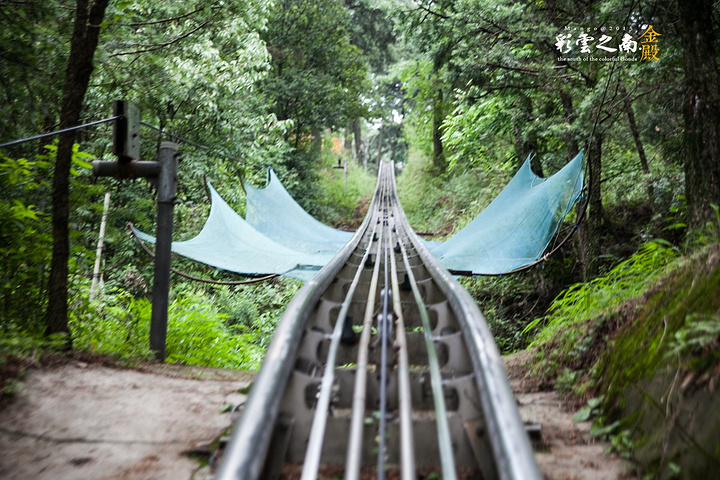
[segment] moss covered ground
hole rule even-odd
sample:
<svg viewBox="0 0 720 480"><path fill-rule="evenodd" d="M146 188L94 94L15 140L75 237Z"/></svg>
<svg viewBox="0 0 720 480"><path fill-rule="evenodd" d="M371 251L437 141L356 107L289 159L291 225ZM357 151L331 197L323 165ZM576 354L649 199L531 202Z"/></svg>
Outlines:
<svg viewBox="0 0 720 480"><path fill-rule="evenodd" d="M569 305L560 305L550 316L534 347L538 361L535 373L541 383L563 390L580 404L587 403L583 415L595 417L595 434L609 438L616 449L636 462L638 473L644 478L715 478L720 467L720 396L717 391L720 372L720 245L716 243L688 256L665 255L665 265L658 269L651 284L641 293L626 299L620 299L615 306L607 305L599 312L581 308L573 310L573 318L562 313ZM603 292L584 292L590 296L607 296L620 280L609 272L602 287ZM592 299L582 299L588 306ZM628 271L637 273L638 267Z"/></svg>

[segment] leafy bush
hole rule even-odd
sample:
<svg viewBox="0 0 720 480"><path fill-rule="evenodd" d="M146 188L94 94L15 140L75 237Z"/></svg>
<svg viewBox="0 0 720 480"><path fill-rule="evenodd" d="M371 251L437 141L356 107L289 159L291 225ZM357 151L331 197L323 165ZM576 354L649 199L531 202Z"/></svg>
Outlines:
<svg viewBox="0 0 720 480"><path fill-rule="evenodd" d="M268 282L229 288L225 287L215 289L213 293L213 300L218 309L225 313L225 324L235 331L246 335L246 339L263 351L268 346L284 308L300 287L302 282L287 278L278 278Z"/></svg>
<svg viewBox="0 0 720 480"><path fill-rule="evenodd" d="M532 274L522 273L516 275L497 277L473 277L460 279L460 283L465 287L477 302L487 321L489 327L501 352L506 354L525 348L531 339L531 335L524 331L527 324L527 318L531 318L536 308L542 308L536 293Z"/></svg>
<svg viewBox="0 0 720 480"><path fill-rule="evenodd" d="M225 325L226 316L218 312L215 306L208 302L206 298L195 296L175 300L171 305L169 314L167 335L166 362L190 365L199 365L223 368L234 368L257 369L262 358L262 350L250 342L247 334L237 334Z"/></svg>
<svg viewBox="0 0 720 480"><path fill-rule="evenodd" d="M85 350L109 355L121 359L148 359L152 356L149 347L149 327L151 311L151 303L145 298L136 299L126 292L120 291L115 291L103 296L99 301L90 303L84 297L81 305L71 310L69 323L74 349Z"/></svg>
<svg viewBox="0 0 720 480"><path fill-rule="evenodd" d="M50 217L50 167L55 162L56 145L45 145L46 154L27 158L14 159L0 153L0 189L3 193L0 203L0 305L1 319L16 326L18 335L34 335L42 333L45 327L43 321L46 302L46 289L52 251L52 241ZM93 229L87 227L96 212L83 201L98 191L98 187L87 183L92 155L80 150L79 145L74 144L72 157L71 200L72 207L70 224L71 256L69 263L70 276L75 276L88 271L91 264L92 249L90 244L95 241Z"/></svg>
<svg viewBox="0 0 720 480"><path fill-rule="evenodd" d="M0 153L0 189L3 193L0 199L0 298L3 321L22 324L21 330L39 330L43 327L38 320L42 318L45 302L45 284L51 252L51 239L48 215L37 205L47 202L42 198L47 192L48 186L47 181L41 180L47 173L49 163L41 159L12 159Z"/></svg>
<svg viewBox="0 0 720 480"><path fill-rule="evenodd" d="M546 316L537 319L526 326L525 333L544 325L532 344L541 345L557 339L564 344L573 343L574 339L584 332L578 325L612 310L624 302L641 294L663 273L666 266L680 255L679 250L664 240L655 240L644 244L636 254L622 262L607 273L596 278L589 282L576 284L563 291L553 302L549 308Z"/></svg>
<svg viewBox="0 0 720 480"><path fill-rule="evenodd" d="M529 335L541 327L530 347L537 347L538 361L534 370L541 377L543 382L554 383L557 388L579 398L583 398L589 387L597 355L604 349L608 339L608 332L617 326L628 312L620 308L626 301L639 297L662 276L666 274L667 266L680 255L679 250L665 241L657 240L644 244L638 252L606 273L586 283L575 284L559 294L548 308L546 315L528 324L523 333Z"/></svg>
<svg viewBox="0 0 720 480"><path fill-rule="evenodd" d="M169 308L166 348L166 362L224 368L257 368L262 356L262 350L251 342L252 337L226 325L227 316L221 313L208 297L191 293L173 300ZM125 292L117 291L104 296L97 302L87 303L73 310L70 325L75 348L97 352L125 360L149 359L152 355L149 349L149 330L152 304L145 297L137 299Z"/></svg>
<svg viewBox="0 0 720 480"><path fill-rule="evenodd" d="M23 357L29 357L34 356L46 350L58 350L64 348L66 341L66 334L62 333L54 334L47 336L40 332L20 327L14 323L10 323L0 327L0 357L7 355Z"/></svg>

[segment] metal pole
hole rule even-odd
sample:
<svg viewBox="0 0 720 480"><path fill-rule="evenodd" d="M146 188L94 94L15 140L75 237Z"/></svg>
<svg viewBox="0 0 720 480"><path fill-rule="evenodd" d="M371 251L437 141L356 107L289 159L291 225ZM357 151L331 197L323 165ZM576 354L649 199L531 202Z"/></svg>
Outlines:
<svg viewBox="0 0 720 480"><path fill-rule="evenodd" d="M103 246L108 210L109 210L110 192L106 192L104 199L104 204L96 253L96 259L94 268L89 300L92 302L94 299L99 281L99 275Z"/></svg>
<svg viewBox="0 0 720 480"><path fill-rule="evenodd" d="M152 312L150 330L150 349L154 352L157 359L161 361L165 361L167 321L168 315L171 255L171 247L173 227L173 211L176 198L177 179L178 145L173 142L162 142L160 148L158 157L161 167L158 183L157 201L158 205L153 289Z"/></svg>

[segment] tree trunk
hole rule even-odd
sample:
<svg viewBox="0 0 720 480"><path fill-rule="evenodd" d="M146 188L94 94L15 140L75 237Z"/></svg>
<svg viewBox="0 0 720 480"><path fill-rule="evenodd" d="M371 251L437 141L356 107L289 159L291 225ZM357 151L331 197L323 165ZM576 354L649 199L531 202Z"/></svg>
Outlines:
<svg viewBox="0 0 720 480"><path fill-rule="evenodd" d="M560 91L560 97L563 108L563 113L564 121L567 122L569 128L566 130L565 140L568 151L568 159L571 160L579 153L579 146L577 140L573 134L571 126L575 119L575 116L572 99L571 95L564 91Z"/></svg>
<svg viewBox="0 0 720 480"><path fill-rule="evenodd" d="M394 163L395 161L395 157L397 145L397 138L395 138L391 143L391 150L390 157L390 161Z"/></svg>
<svg viewBox="0 0 720 480"><path fill-rule="evenodd" d="M572 125L575 120L575 115L572 96L561 88L558 89L563 111L563 118L569 128L566 129L565 140L568 151L568 159L571 160L579 153L579 145L572 129ZM547 0L547 7L550 20L558 31L562 26L558 18L557 6L555 0ZM566 62L555 61L556 65L560 67L566 66Z"/></svg>
<svg viewBox="0 0 720 480"><path fill-rule="evenodd" d="M76 136L75 132L60 134L53 176L52 193L52 215L53 249L49 282L48 304L46 314L46 334L68 332L67 312L68 306L68 264L70 247L69 242L69 187L73 148ZM100 28L109 0L96 0L90 4L88 0L77 0L75 21L64 85L60 117L60 128L65 129L78 124L93 65L93 56L98 44Z"/></svg>
<svg viewBox="0 0 720 480"><path fill-rule="evenodd" d="M436 170L443 173L447 167L445 159L441 137L442 137L442 133L441 126L444 118L443 109L443 94L442 90L438 90L437 95L434 99L433 104L433 119L432 130L433 152L433 165Z"/></svg>
<svg viewBox="0 0 720 480"><path fill-rule="evenodd" d="M362 138L361 119L357 117L353 122L353 128L355 144L356 158L358 165L365 167L364 151Z"/></svg>
<svg viewBox="0 0 720 480"><path fill-rule="evenodd" d="M515 141L515 149L517 160L516 168L519 168L525 161L529 155L536 153L537 149L537 142L534 134L527 138L526 138L517 124L513 124L513 130ZM531 161L531 168L534 173L540 177L544 177L543 165L537 157Z"/></svg>
<svg viewBox="0 0 720 480"><path fill-rule="evenodd" d="M344 133L344 139L343 154L347 157L352 157L352 121L348 121L345 128Z"/></svg>
<svg viewBox="0 0 720 480"><path fill-rule="evenodd" d="M706 223L715 217L711 204L720 205L720 96L713 25L713 0L678 0L681 37L683 46L686 89L683 112L685 123L684 144L686 157L685 164L685 185L687 204L686 218L689 230L701 229Z"/></svg>
<svg viewBox="0 0 720 480"><path fill-rule="evenodd" d="M568 127L566 131L565 138L566 147L568 152L568 159L571 160L579 154L580 148L571 126L575 119L572 97L569 93L561 90L559 93L563 109L563 118ZM579 223L578 230L575 240L575 246L579 260L580 267L584 277L588 269L587 270L590 257L590 238L587 219ZM586 201L579 201L575 208L577 219L581 219L583 214L582 210L587 208Z"/></svg>
<svg viewBox="0 0 720 480"><path fill-rule="evenodd" d="M634 111L627 92L623 82L619 82L619 91L621 94L631 130L636 146L640 160L642 169L645 174L649 174L650 172L646 154L641 140L639 130L635 118Z"/></svg>
<svg viewBox="0 0 720 480"><path fill-rule="evenodd" d="M378 137L377 164L379 168L379 166L381 161L383 144L383 136L384 130L382 122L378 133Z"/></svg>
<svg viewBox="0 0 720 480"><path fill-rule="evenodd" d="M630 129L634 139L640 160L642 170L647 175L651 174L647 158L636 121L633 108L623 82L619 81L619 91L622 97L624 106L628 119ZM654 188L651 181L649 179L647 191L649 199L654 196Z"/></svg>
<svg viewBox="0 0 720 480"><path fill-rule="evenodd" d="M587 228L586 233L587 248L584 272L584 278L586 282L598 275L599 269L598 258L600 251L600 242L602 234L603 220L603 213L601 191L601 167L603 134L597 132L594 138L592 138L587 149L588 178L587 182L588 186L588 205L587 220L586 224Z"/></svg>

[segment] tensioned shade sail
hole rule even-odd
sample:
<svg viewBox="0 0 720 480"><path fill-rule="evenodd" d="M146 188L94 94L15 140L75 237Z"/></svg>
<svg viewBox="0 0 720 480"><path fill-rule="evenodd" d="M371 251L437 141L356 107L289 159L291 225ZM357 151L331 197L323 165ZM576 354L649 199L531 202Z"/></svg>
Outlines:
<svg viewBox="0 0 720 480"><path fill-rule="evenodd" d="M226 203L212 186L210 188L212 204L209 216L201 232L195 237L189 240L172 243L172 251L186 257L217 268L248 275L275 273L305 281L311 279L333 256L335 252L308 253L288 248L276 242L259 232L249 224ZM155 237L135 230L136 234L143 240L154 243Z"/></svg>
<svg viewBox="0 0 720 480"><path fill-rule="evenodd" d="M309 214L296 202L283 186L275 173L272 169L268 169L268 185L264 188L256 188L245 182L246 198L246 221L258 231L280 244L297 251L309 253L330 253L334 254L352 238L353 233L335 229L324 224L317 220Z"/></svg>
<svg viewBox="0 0 720 480"><path fill-rule="evenodd" d="M513 178L501 192L479 215L460 231L444 242L429 245L429 249L447 269L478 274L503 274L534 263L541 258L563 219L581 195L583 182L582 173L582 152L551 177L542 178L534 174L530 167L531 157L527 159Z"/></svg>
<svg viewBox="0 0 720 480"><path fill-rule="evenodd" d="M210 214L201 232L192 240L172 243L173 252L218 268L247 275L278 274L303 280L311 279L353 235L322 224L301 208L284 188L273 171L269 170L268 187L258 189L246 184L247 200L247 221L238 215L210 185L212 204ZM542 178L532 172L529 157L501 193L469 224L445 242L426 242L429 249L448 270L477 274L503 274L534 263L541 258L563 219L582 194L582 152L552 177ZM154 237L135 231L142 240L154 242Z"/></svg>

